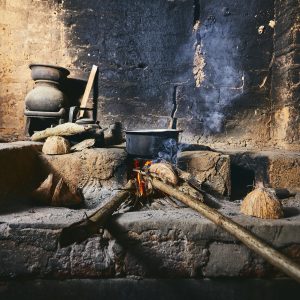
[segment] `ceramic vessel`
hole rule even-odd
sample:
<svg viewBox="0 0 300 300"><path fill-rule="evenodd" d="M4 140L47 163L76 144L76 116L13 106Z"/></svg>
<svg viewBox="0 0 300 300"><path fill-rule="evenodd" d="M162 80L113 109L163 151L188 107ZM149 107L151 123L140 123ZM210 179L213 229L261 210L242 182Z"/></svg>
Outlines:
<svg viewBox="0 0 300 300"><path fill-rule="evenodd" d="M62 90L62 84L65 80L69 74L69 72L67 69L57 66L37 64L31 64L30 66L32 79L35 81L35 87L26 95L25 101L26 111L58 112L62 108L67 106L67 99L65 95Z"/></svg>

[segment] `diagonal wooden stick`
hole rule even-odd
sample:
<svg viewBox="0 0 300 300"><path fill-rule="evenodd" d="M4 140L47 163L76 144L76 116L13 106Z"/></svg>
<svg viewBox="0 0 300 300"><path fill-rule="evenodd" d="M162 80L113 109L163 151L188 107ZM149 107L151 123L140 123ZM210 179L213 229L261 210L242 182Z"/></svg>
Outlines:
<svg viewBox="0 0 300 300"><path fill-rule="evenodd" d="M120 191L107 203L91 215L86 217L84 220L74 223L67 227L63 228L60 234L59 239L59 243L61 247L64 247L70 245L75 242L79 242L83 241L92 235L97 233L100 227L104 225L108 219L130 195L134 187L133 181L129 181L126 185L123 190Z"/></svg>
<svg viewBox="0 0 300 300"><path fill-rule="evenodd" d="M270 263L291 277L300 282L300 267L290 259L270 246L240 225L236 223L229 218L223 215L214 209L211 208L205 204L185 194L153 177L152 182L153 187L177 199L193 209L197 211L214 223L224 229L238 239L255 252L259 254Z"/></svg>

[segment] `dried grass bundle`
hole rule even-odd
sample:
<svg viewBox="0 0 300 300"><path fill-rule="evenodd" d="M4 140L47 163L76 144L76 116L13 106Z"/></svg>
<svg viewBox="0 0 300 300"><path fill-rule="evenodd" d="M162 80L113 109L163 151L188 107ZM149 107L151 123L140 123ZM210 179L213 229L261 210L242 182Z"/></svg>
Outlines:
<svg viewBox="0 0 300 300"><path fill-rule="evenodd" d="M281 203L278 199L275 193L272 189L261 187L257 187L245 197L241 205L241 212L246 215L254 216L259 218L270 219L278 219L283 217L283 211Z"/></svg>

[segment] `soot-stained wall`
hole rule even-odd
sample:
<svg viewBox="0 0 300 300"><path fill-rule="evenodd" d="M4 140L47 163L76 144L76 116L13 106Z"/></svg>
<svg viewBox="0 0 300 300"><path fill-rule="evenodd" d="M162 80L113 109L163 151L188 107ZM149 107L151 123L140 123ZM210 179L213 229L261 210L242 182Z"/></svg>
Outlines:
<svg viewBox="0 0 300 300"><path fill-rule="evenodd" d="M144 0L126 1L117 0L113 1L90 1L88 7L80 1L65 1L63 7L66 11L64 15L66 24L72 26L69 38L73 46L84 50L79 53L75 66L82 69L93 63L100 66L98 115L103 124L121 120L125 128L157 128L171 126L185 130L185 138L194 141L207 141L208 137L214 141L237 143L265 142L270 138L268 129L265 125L269 117L270 99L269 65L272 58L273 48L273 29L267 25L274 18L273 1L249 1L246 6L242 1L204 1L182 0L172 1L162 0L148 1ZM260 35L258 30L261 25L265 27Z"/></svg>
<svg viewBox="0 0 300 300"><path fill-rule="evenodd" d="M274 59L272 87L273 108L275 113L272 119L273 139L279 145L291 148L298 147L300 136L300 124L299 120L300 108L300 45L300 4L299 0L275 0L275 17L277 21L275 29L274 44Z"/></svg>
<svg viewBox="0 0 300 300"><path fill-rule="evenodd" d="M250 0L246 2L234 0L134 0L130 1L114 0L93 0L89 1L69 0L62 1L58 0L43 1L39 0L11 1L0 1L1 15L0 23L5 25L6 32L3 36L8 40L14 50L14 43L26 45L22 50L23 56L18 57L18 45L13 53L5 50L5 55L0 56L0 62L10 61L10 65L1 78L1 100L8 103L0 118L0 132L7 132L8 136L20 136L23 129L23 118L21 109L25 94L32 86L26 66L29 62L57 63L70 69L73 77L87 77L92 65L99 65L99 77L98 118L103 126L120 120L125 128L159 128L173 126L184 130L184 140L195 142L248 147L286 146L298 140L279 143L284 137L275 132L291 130L296 124L282 125L282 120L275 115L282 108L273 104L281 101L280 96L274 92L273 75L276 58L274 58L274 23L269 22L281 17L279 12L274 16L274 0ZM8 12L17 14L25 18L21 27L3 15ZM10 106L16 102L19 108L16 118L8 120ZM12 76L14 69L21 61L23 76ZM289 7L295 9L297 1L278 1L275 4L279 7L281 3L289 2ZM14 77L13 85L7 85L8 79ZM9 131L5 130L8 123L13 128ZM15 91L14 86L21 86L22 90ZM2 82L7 87L2 89ZM286 32L291 29L287 25Z"/></svg>

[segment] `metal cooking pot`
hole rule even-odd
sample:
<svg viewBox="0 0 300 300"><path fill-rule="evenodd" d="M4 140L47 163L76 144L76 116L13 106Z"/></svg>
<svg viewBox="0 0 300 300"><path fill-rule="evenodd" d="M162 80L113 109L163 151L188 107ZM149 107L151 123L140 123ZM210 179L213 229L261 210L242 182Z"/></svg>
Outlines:
<svg viewBox="0 0 300 300"><path fill-rule="evenodd" d="M126 130L126 149L128 154L134 156L141 157L154 158L158 157L158 153L163 150L163 146L164 142L171 138L178 142L179 133L183 130L167 129L154 129L152 130Z"/></svg>

